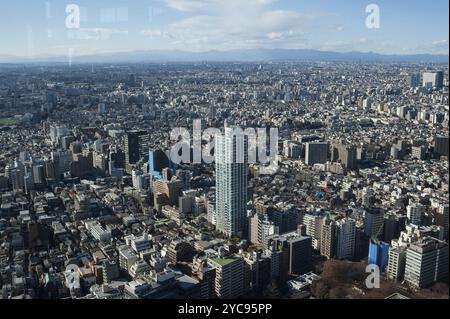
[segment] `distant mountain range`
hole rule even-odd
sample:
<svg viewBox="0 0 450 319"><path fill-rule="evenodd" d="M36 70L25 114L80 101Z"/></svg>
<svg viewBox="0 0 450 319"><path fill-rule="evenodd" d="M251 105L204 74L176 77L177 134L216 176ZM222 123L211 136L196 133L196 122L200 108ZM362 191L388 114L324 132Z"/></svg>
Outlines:
<svg viewBox="0 0 450 319"><path fill-rule="evenodd" d="M345 62L426 62L449 63L449 55L416 54L414 55L388 55L370 52L347 52L343 53L335 52L304 49L300 50L286 49L244 49L240 50L196 52L155 50L153 51L137 51L117 53L107 53L94 55L78 56L72 56L72 63L128 63L151 62L228 62L236 61L245 62L280 61L302 61ZM0 63L47 63L68 62L68 56L39 56L32 58L20 58L12 56L4 56L0 55Z"/></svg>

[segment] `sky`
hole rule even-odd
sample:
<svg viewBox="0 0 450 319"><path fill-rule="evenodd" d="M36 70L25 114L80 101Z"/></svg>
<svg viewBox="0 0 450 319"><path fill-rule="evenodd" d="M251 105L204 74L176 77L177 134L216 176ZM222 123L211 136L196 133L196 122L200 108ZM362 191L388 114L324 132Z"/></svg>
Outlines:
<svg viewBox="0 0 450 319"><path fill-rule="evenodd" d="M356 51L389 54L449 54L449 0L243 0L71 0L15 0L0 2L0 56L38 57L68 54L81 55L142 50L168 50L201 51L264 48L301 49L312 49L342 52ZM366 7L373 3L379 7L379 28L368 28L366 24L367 16ZM80 7L80 22L78 26L70 13L66 13L66 9L71 3Z"/></svg>

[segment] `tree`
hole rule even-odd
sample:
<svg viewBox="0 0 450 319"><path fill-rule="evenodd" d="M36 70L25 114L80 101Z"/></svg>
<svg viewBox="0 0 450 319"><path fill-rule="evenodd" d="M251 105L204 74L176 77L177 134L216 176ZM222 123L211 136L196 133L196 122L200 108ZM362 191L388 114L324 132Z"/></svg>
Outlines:
<svg viewBox="0 0 450 319"><path fill-rule="evenodd" d="M329 288L327 284L321 279L319 280L313 281L311 288L311 293L315 298L320 299L328 299L329 297Z"/></svg>
<svg viewBox="0 0 450 319"><path fill-rule="evenodd" d="M279 285L275 280L272 280L270 284L265 287L263 294L265 298L272 299L278 299L282 298L282 296Z"/></svg>
<svg viewBox="0 0 450 319"><path fill-rule="evenodd" d="M343 286L336 286L338 287L332 288L329 292L329 298L332 299L345 299L349 294L347 289Z"/></svg>

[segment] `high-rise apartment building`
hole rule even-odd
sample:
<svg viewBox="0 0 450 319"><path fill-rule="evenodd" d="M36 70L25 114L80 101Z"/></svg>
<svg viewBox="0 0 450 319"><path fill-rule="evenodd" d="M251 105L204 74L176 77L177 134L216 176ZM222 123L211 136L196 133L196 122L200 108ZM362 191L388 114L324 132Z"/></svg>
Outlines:
<svg viewBox="0 0 450 319"><path fill-rule="evenodd" d="M345 218L336 222L336 231L337 235L336 244L336 258L341 259L351 258L354 256L355 252L356 228L356 224L354 220L349 218Z"/></svg>
<svg viewBox="0 0 450 319"><path fill-rule="evenodd" d="M249 239L252 243L256 244L261 245L267 248L268 240L269 237L277 233L278 233L278 228L273 222L269 220L267 215L255 213L250 219L249 228Z"/></svg>
<svg viewBox="0 0 450 319"><path fill-rule="evenodd" d="M322 226L324 222L325 216L319 212L314 212L316 213L308 213L303 216L303 224L306 228L306 235L311 237L312 239L313 248L317 250L321 249L320 248L320 245Z"/></svg>
<svg viewBox="0 0 450 319"><path fill-rule="evenodd" d="M216 226L218 230L229 236L242 236L246 227L248 174L248 139L246 135L237 133L235 134L234 129L226 126L224 136L216 136L215 147L216 185Z"/></svg>
<svg viewBox="0 0 450 319"><path fill-rule="evenodd" d="M336 247L336 241L337 237L336 232L336 225L334 221L329 220L325 220L322 226L321 235L320 247L320 251L321 255L326 257L330 259L335 257Z"/></svg>
<svg viewBox="0 0 450 319"><path fill-rule="evenodd" d="M406 260L406 247L398 247L396 248L391 248L389 251L389 256L388 263L386 271L387 278L393 280L401 280L404 276Z"/></svg>
<svg viewBox="0 0 450 319"><path fill-rule="evenodd" d="M407 206L407 217L410 224L413 224L419 226L422 224L422 216L424 215L425 211L425 206L419 203L413 203Z"/></svg>
<svg viewBox="0 0 450 319"><path fill-rule="evenodd" d="M220 258L208 259L208 265L216 269L215 284L215 293L218 298L227 299L231 299L240 297L244 292L244 260L239 257L228 257L224 258Z"/></svg>

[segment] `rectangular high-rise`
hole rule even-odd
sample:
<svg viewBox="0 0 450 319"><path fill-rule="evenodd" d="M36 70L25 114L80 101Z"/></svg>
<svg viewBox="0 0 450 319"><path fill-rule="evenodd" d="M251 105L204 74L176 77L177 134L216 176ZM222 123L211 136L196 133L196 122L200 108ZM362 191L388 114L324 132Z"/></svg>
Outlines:
<svg viewBox="0 0 450 319"><path fill-rule="evenodd" d="M226 127L225 132L223 136L217 136L215 142L216 191L216 228L228 236L237 236L242 237L246 224L247 186L248 188L248 137L245 135L230 127Z"/></svg>
<svg viewBox="0 0 450 319"><path fill-rule="evenodd" d="M442 71L437 71L439 72L427 72L423 73L423 86L427 88L442 88L443 86L444 76Z"/></svg>
<svg viewBox="0 0 450 319"><path fill-rule="evenodd" d="M306 143L305 156L305 162L306 164L311 166L315 164L324 164L327 162L328 154L328 150L329 148L328 143Z"/></svg>
<svg viewBox="0 0 450 319"><path fill-rule="evenodd" d="M389 255L389 244L375 240L374 239L369 241L369 245L368 264L372 264L378 266L381 272L384 272L386 267L388 263Z"/></svg>
<svg viewBox="0 0 450 319"><path fill-rule="evenodd" d="M408 221L411 225L412 224L419 226L422 225L422 219L425 212L425 206L419 203L411 203L411 204L407 206L407 215Z"/></svg>
<svg viewBox="0 0 450 319"><path fill-rule="evenodd" d="M409 87L414 88L416 88L420 86L420 79L421 77L419 73L415 73L408 75L407 80Z"/></svg>
<svg viewBox="0 0 450 319"><path fill-rule="evenodd" d="M336 247L336 258L341 259L345 259L354 257L355 252L356 230L356 224L354 220L349 218L345 218L336 222L336 230L337 234Z"/></svg>
<svg viewBox="0 0 450 319"><path fill-rule="evenodd" d="M388 279L394 280L398 280L402 278L403 278L405 270L406 256L406 248L404 247L398 247L396 248L391 248L389 251L389 256L387 268L386 273Z"/></svg>
<svg viewBox="0 0 450 319"><path fill-rule="evenodd" d="M321 255L326 257L330 259L330 258L334 258L336 249L336 241L337 237L336 232L336 225L334 221L327 220L326 219L322 225L321 236L320 247L320 251Z"/></svg>
<svg viewBox="0 0 450 319"><path fill-rule="evenodd" d="M216 269L215 284L215 292L218 298L225 299L229 299L241 297L244 292L244 259L237 257L227 257L225 258L218 258L208 259L208 265Z"/></svg>
<svg viewBox="0 0 450 319"><path fill-rule="evenodd" d="M164 151L160 149L157 149L153 150L149 150L149 173L154 177L160 179L162 176L162 172L164 168L168 168L170 167L170 163L169 159Z"/></svg>
<svg viewBox="0 0 450 319"><path fill-rule="evenodd" d="M371 238L380 239L383 235L384 217L384 213L383 209L379 208L367 208L364 213L364 232L367 237Z"/></svg>
<svg viewBox="0 0 450 319"><path fill-rule="evenodd" d="M435 137L434 146L434 153L438 156L444 156L449 157L449 137L447 136L437 136Z"/></svg>
<svg viewBox="0 0 450 319"><path fill-rule="evenodd" d="M333 146L332 157L332 162L340 162L346 168L351 170L356 169L357 165L357 150L355 146L354 145L338 144Z"/></svg>
<svg viewBox="0 0 450 319"><path fill-rule="evenodd" d="M448 244L442 241L429 237L421 240L412 244L408 247L406 255L405 280L408 284L418 288L423 288L431 286L436 282L448 279L448 257L449 252L448 248Z"/></svg>
<svg viewBox="0 0 450 319"><path fill-rule="evenodd" d="M125 136L125 162L126 166L132 164L136 164L140 159L148 156L149 148L149 134L145 131L141 131L135 130L133 131L128 131Z"/></svg>

